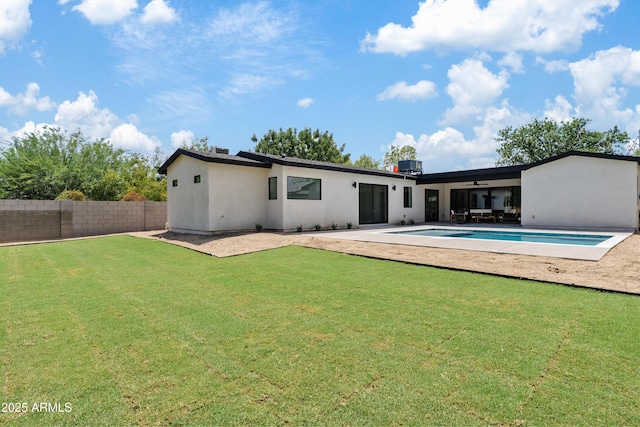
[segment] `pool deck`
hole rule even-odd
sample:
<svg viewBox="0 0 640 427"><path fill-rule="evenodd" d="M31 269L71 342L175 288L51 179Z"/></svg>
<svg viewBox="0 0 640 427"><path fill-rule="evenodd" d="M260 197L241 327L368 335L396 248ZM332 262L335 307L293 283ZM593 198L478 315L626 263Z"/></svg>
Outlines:
<svg viewBox="0 0 640 427"><path fill-rule="evenodd" d="M566 234L567 233L592 234L597 235L607 234L613 237L595 246L506 241L434 236L422 236L393 233L429 228L448 229L458 231L462 229L474 229L508 231L510 229L503 227L456 225L442 225L438 223L407 226L387 226L363 227L352 230L343 230L332 232L313 233L314 237L406 245L451 249L456 249L531 256L543 256L577 260L598 261L604 257L612 248L630 236L633 232L627 232L603 230L598 231L533 229L524 227L510 228L513 231Z"/></svg>

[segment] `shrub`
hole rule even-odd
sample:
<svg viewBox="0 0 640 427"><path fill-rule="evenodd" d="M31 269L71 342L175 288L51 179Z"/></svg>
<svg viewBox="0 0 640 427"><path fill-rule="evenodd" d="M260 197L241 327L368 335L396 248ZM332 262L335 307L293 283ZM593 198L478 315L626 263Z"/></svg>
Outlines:
<svg viewBox="0 0 640 427"><path fill-rule="evenodd" d="M409 219L409 223L410 225L414 225L415 223L414 219Z"/></svg>
<svg viewBox="0 0 640 427"><path fill-rule="evenodd" d="M318 231L322 228L320 224L315 224L314 227L316 231Z"/></svg>
<svg viewBox="0 0 640 427"><path fill-rule="evenodd" d="M332 229L335 230L337 229L337 225L336 223L332 223L331 226Z"/></svg>
<svg viewBox="0 0 640 427"><path fill-rule="evenodd" d="M123 196L121 200L124 201L146 201L146 200L145 196L135 191L129 191Z"/></svg>
<svg viewBox="0 0 640 427"><path fill-rule="evenodd" d="M87 197L80 191L76 190L65 190L57 196L55 200L62 200L83 201L87 201Z"/></svg>
<svg viewBox="0 0 640 427"><path fill-rule="evenodd" d="M350 229L353 227L353 223L351 222L347 222L347 228Z"/></svg>
<svg viewBox="0 0 640 427"><path fill-rule="evenodd" d="M255 227L256 231L260 232L261 230L262 232L262 225L257 223L256 222Z"/></svg>
<svg viewBox="0 0 640 427"><path fill-rule="evenodd" d="M304 226L300 225L298 226L297 226L296 230L298 231L296 232L301 232L303 231L303 227Z"/></svg>

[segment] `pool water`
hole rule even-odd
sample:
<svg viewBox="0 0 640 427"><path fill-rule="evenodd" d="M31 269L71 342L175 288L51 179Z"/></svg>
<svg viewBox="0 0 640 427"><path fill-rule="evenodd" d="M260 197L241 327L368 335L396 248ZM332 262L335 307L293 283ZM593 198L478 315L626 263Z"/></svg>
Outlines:
<svg viewBox="0 0 640 427"><path fill-rule="evenodd" d="M560 244L590 246L595 246L614 236L610 235L602 235L571 233L556 233L534 232L512 231L488 230L458 230L438 228L423 229L391 232L393 234L401 234L417 236L444 237L476 239L525 242L555 244Z"/></svg>

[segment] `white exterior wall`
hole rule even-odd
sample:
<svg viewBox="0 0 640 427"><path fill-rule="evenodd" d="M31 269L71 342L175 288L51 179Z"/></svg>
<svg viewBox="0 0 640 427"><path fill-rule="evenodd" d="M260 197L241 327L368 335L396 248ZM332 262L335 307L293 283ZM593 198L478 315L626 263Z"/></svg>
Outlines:
<svg viewBox="0 0 640 427"><path fill-rule="evenodd" d="M209 231L238 230L255 230L256 223L266 228L265 224L268 195L268 183L269 169L263 168L217 163L208 163L209 171L208 177L209 197L208 209L209 215Z"/></svg>
<svg viewBox="0 0 640 427"><path fill-rule="evenodd" d="M397 223L402 219L408 220L413 219L417 222L424 222L424 191L421 195L416 188L415 180L404 180L396 178L324 170L289 166L273 165L271 176L278 176L278 203L269 200L268 219L267 223L269 228L284 230L294 230L302 224L303 229L312 229L315 224L319 224L324 228L330 228L333 223L337 224L339 228L344 228L350 221L354 226L359 224L359 183L388 185L388 223ZM287 176L321 179L321 200L293 200L287 199ZM403 186L412 187L412 208L403 208ZM392 190L392 185L396 185L396 191ZM357 187L353 187L353 182L357 182Z"/></svg>
<svg viewBox="0 0 640 427"><path fill-rule="evenodd" d="M180 156L168 167L167 174L168 196L168 222L170 230L201 231L209 230L209 211L208 164L187 156ZM195 175L201 175L201 183L197 184L193 182ZM178 186L173 188L172 181L178 179Z"/></svg>
<svg viewBox="0 0 640 427"><path fill-rule="evenodd" d="M637 229L638 225L639 171L638 164L630 161L575 156L571 156L522 171L522 226L574 227L593 227Z"/></svg>

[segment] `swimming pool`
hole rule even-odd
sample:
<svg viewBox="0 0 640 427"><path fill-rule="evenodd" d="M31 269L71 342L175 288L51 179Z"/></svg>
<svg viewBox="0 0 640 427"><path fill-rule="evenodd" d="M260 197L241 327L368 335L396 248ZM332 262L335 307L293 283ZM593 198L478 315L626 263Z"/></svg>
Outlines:
<svg viewBox="0 0 640 427"><path fill-rule="evenodd" d="M423 229L400 231L389 232L389 234L397 234L417 236L442 237L489 240L510 241L534 243L556 244L590 246L595 246L613 237L612 235L569 233L531 232L517 231L487 230L477 230L473 229L461 230L438 228Z"/></svg>

